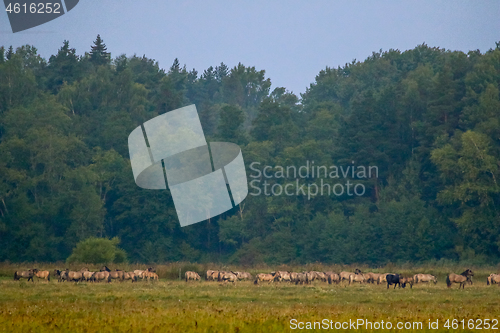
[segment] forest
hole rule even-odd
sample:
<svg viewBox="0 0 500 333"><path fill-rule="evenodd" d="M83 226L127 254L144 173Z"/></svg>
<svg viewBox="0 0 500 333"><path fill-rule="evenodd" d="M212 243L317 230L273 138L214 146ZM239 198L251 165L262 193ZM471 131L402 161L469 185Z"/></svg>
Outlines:
<svg viewBox="0 0 500 333"><path fill-rule="evenodd" d="M76 244L91 237L117 238L129 262L158 263L179 261L212 262L243 265L324 263L329 264L363 263L373 265L408 262L469 261L479 264L497 264L500 257L500 41L484 54L477 50L466 53L421 44L407 51L393 50L374 52L367 59L321 70L304 94L297 95L283 87L272 88L264 70L239 64L231 68L221 62L200 72L188 68L177 59L164 71L155 60L142 56L112 55L99 35L82 57L66 42L47 60L38 55L36 47L27 45L14 49L5 45L0 50L0 261L19 262L31 261L48 262L67 260ZM376 166L377 173L363 175L348 173L339 179L308 174L304 177L273 177L266 180L271 187L277 184L295 195L251 195L256 191L249 185L249 195L238 207L210 220L181 228L168 190L145 190L134 184L127 143L128 135L135 128L155 116L195 103L208 141L234 142L241 147L249 181L265 179L254 170L269 166L268 173L275 175L282 168L312 164L325 167ZM363 185L362 195L296 195L301 184L321 186L347 182Z"/></svg>

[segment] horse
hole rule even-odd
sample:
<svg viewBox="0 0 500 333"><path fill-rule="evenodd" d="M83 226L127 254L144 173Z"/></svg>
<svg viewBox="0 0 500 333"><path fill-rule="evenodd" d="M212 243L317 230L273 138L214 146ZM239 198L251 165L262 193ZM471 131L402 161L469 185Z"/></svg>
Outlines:
<svg viewBox="0 0 500 333"><path fill-rule="evenodd" d="M53 273L53 277L57 277L59 283L60 281L61 283L61 276L62 272L60 270L56 269L54 269Z"/></svg>
<svg viewBox="0 0 500 333"><path fill-rule="evenodd" d="M112 279L114 279L122 281L124 280L124 271L120 270L117 270L108 272L109 274L108 278L108 282L111 282Z"/></svg>
<svg viewBox="0 0 500 333"><path fill-rule="evenodd" d="M35 269L31 269L27 271L16 271L14 274L14 280L19 280L22 278L27 278L29 282L30 278L32 282L34 282L33 278L36 273L39 270Z"/></svg>
<svg viewBox="0 0 500 333"><path fill-rule="evenodd" d="M370 272L365 274L364 275L367 283L372 283L372 284L376 282L379 284L378 279L381 274L377 273L374 273Z"/></svg>
<svg viewBox="0 0 500 333"><path fill-rule="evenodd" d="M492 273L487 279L487 285L494 284L499 284L500 286L500 275Z"/></svg>
<svg viewBox="0 0 500 333"><path fill-rule="evenodd" d="M185 281L188 282L190 280L201 280L201 278L198 273L191 271L186 271L185 274Z"/></svg>
<svg viewBox="0 0 500 333"><path fill-rule="evenodd" d="M92 282L96 282L103 281L105 280L109 282L108 280L109 274L109 272L105 271L101 272L96 272L92 275L91 280Z"/></svg>
<svg viewBox="0 0 500 333"><path fill-rule="evenodd" d="M349 285L355 282L364 283L366 279L365 280L365 276L361 273L356 273L358 274L351 274L349 277Z"/></svg>
<svg viewBox="0 0 500 333"><path fill-rule="evenodd" d="M463 290L465 286L465 285L469 280L471 282L470 277L474 276L473 271L469 269L467 269L459 275L452 273L448 275L446 279L448 289L452 286L452 283L459 283L459 290L461 286Z"/></svg>
<svg viewBox="0 0 500 333"><path fill-rule="evenodd" d="M81 271L69 271L69 269L67 269L61 274L61 278L64 280L69 281L73 281L78 282L83 280L83 272Z"/></svg>
<svg viewBox="0 0 500 333"><path fill-rule="evenodd" d="M49 283L50 281L50 272L48 271L40 271L36 270L35 276L36 275L38 279L43 279L48 281Z"/></svg>
<svg viewBox="0 0 500 333"><path fill-rule="evenodd" d="M400 289L402 287L400 278L399 274L387 274L386 277L387 285L387 289L389 289L389 286L393 284L394 284L394 290L398 285ZM403 284L403 289L405 286L405 284Z"/></svg>
<svg viewBox="0 0 500 333"><path fill-rule="evenodd" d="M132 280L132 284L134 281L137 282L137 277L134 272L124 272L123 279L124 280Z"/></svg>
<svg viewBox="0 0 500 333"><path fill-rule="evenodd" d="M411 290L414 283L414 278L412 277L400 277L400 285L401 283L404 289L406 286L406 284L410 284Z"/></svg>
<svg viewBox="0 0 500 333"><path fill-rule="evenodd" d="M427 283L432 282L436 285L437 281L436 277L430 274L416 274L413 276L414 282L415 284L420 283Z"/></svg>
<svg viewBox="0 0 500 333"><path fill-rule="evenodd" d="M344 279L345 280L349 281L349 276L354 274L356 273L350 272L341 271L339 275L340 281L341 283Z"/></svg>
<svg viewBox="0 0 500 333"><path fill-rule="evenodd" d="M377 284L379 284L383 282L387 282L387 275L394 275L394 273L384 273L380 274L377 280Z"/></svg>
<svg viewBox="0 0 500 333"><path fill-rule="evenodd" d="M340 282L340 276L337 274L333 272L327 272L326 274L328 283L331 284L334 282L337 284Z"/></svg>

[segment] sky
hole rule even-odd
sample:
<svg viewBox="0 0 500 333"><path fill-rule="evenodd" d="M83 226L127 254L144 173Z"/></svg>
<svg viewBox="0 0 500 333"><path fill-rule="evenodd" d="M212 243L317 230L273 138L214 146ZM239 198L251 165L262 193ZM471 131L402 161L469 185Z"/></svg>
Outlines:
<svg viewBox="0 0 500 333"><path fill-rule="evenodd" d="M284 87L297 94L304 93L321 69L342 66L354 59L362 61L375 51L392 49L407 50L423 43L451 50L469 51L479 49L482 53L495 46L495 41L500 41L500 0L466 1L421 0L417 1L348 1L316 0L307 1L237 0L227 1L103 0L81 0L75 8L57 19L22 32L12 33L6 12L0 12L0 45L17 47L27 44L34 45L46 60L59 49L65 39L81 55L88 51L99 33L113 58L122 54L143 56L157 60L161 68L168 69L176 58L190 70L194 68L200 73L210 66L216 66L223 62L231 68L240 62L246 66L255 66L257 70L265 70L274 87Z"/></svg>

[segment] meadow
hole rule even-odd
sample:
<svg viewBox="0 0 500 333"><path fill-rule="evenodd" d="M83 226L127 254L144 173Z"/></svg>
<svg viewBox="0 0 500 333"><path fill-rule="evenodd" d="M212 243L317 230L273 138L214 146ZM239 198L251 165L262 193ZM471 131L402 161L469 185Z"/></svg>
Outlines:
<svg viewBox="0 0 500 333"><path fill-rule="evenodd" d="M445 321L456 319L457 329L468 328L472 319L474 327L479 328L479 319L500 319L500 287L486 285L486 276L497 271L497 267L471 267L475 273L473 286L467 285L464 290L458 290L458 284L449 289L444 281L448 270L460 273L465 267L381 267L370 271L389 271L406 274L422 272L437 275L438 285L416 285L411 288L387 290L385 285L332 285L322 282L315 282L309 285L292 285L288 283L279 283L254 285L250 280L233 284L199 281L187 283L178 279L178 269L183 273L186 267L203 272L205 265L176 263L156 266L160 276L160 282L65 283L40 281L30 282L12 280L14 269L37 267L48 269L58 264L26 264L20 265L0 264L0 332L255 332L302 331L293 327L310 322L320 322L323 326L325 318L335 330L335 323L361 320L372 322L372 328L363 326L358 331L387 331L387 329L375 330L376 322L390 322L394 331L445 331ZM348 270L354 268L347 266L335 266L312 265L292 267L254 267L245 269L252 273L293 268L297 271L310 270ZM399 323L421 322L423 326L398 330L395 326ZM429 330L428 323L438 320L439 330ZM140 268L137 264L123 269ZM362 270L368 271L367 267L360 266Z"/></svg>

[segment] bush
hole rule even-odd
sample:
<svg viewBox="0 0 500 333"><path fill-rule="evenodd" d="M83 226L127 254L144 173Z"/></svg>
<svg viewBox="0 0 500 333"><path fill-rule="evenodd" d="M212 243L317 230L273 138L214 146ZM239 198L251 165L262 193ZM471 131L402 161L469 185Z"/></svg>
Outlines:
<svg viewBox="0 0 500 333"><path fill-rule="evenodd" d="M91 237L79 242L73 250L72 254L67 259L67 263L75 263L75 262L91 264L101 264L122 263L126 262L126 258L127 256L125 251L117 247L120 240L116 237L112 239Z"/></svg>

